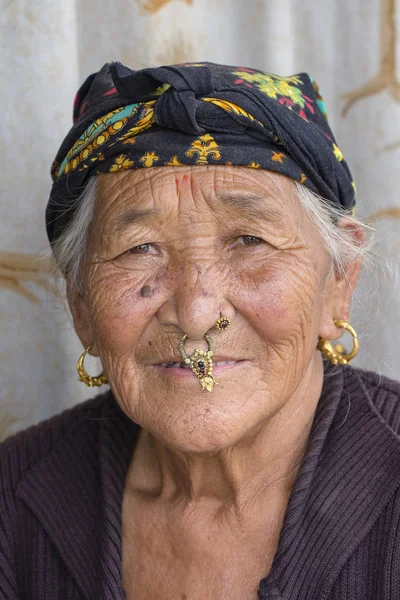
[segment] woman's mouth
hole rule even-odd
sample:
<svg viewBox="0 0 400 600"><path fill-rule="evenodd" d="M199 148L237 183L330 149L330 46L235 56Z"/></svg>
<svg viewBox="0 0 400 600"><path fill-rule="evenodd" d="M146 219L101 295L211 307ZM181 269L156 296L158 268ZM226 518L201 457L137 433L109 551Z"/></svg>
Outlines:
<svg viewBox="0 0 400 600"><path fill-rule="evenodd" d="M193 373L189 365L181 361L169 361L151 365L151 367L156 369L161 374L180 376L189 376L193 377ZM217 376L218 374L238 367L248 363L248 360L232 360L234 359L216 360L213 359L213 375Z"/></svg>
<svg viewBox="0 0 400 600"><path fill-rule="evenodd" d="M162 363L156 366L162 367L167 369L171 368L175 368L190 369L190 365L180 361L176 362L168 362ZM239 361L235 361L233 360L231 361L213 361L213 366L214 368L218 366L225 365L234 365Z"/></svg>

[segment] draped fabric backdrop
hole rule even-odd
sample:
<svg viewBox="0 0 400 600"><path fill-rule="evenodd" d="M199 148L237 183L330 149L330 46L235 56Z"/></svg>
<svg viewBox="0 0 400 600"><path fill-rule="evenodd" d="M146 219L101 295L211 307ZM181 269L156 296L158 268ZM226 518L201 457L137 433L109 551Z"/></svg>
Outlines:
<svg viewBox="0 0 400 600"><path fill-rule="evenodd" d="M356 364L400 379L400 291L386 273L388 257L395 264L400 262L400 202L398 181L400 152L400 69L395 70L400 58L400 0L352 0L190 0L79 0L0 0L0 90L2 120L1 131L0 192L2 215L0 226L0 437L50 416L94 394L76 379L75 363L82 350L62 301L53 294L56 282L46 277L50 261L45 256L48 248L44 224L44 212L50 186L49 168L58 146L71 124L72 104L75 92L86 76L108 61L118 60L134 68L187 61L208 61L253 67L284 75L308 71L318 83L327 105L331 126L352 169L358 188L358 216L371 215L371 224L378 232L381 267L367 273L355 297L351 322L359 330L361 350ZM87 366L92 373L98 366L94 361Z"/></svg>

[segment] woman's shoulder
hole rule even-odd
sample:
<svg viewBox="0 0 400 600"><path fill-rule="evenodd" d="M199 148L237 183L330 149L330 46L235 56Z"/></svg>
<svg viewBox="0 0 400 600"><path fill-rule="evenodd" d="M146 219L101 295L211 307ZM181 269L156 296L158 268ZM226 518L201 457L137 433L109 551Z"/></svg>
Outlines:
<svg viewBox="0 0 400 600"><path fill-rule="evenodd" d="M349 367L345 367L345 381L349 387L354 391L352 395L361 399L367 398L369 402L388 426L397 433L400 434L400 382L378 373L359 368Z"/></svg>
<svg viewBox="0 0 400 600"><path fill-rule="evenodd" d="M71 430L83 425L84 430L86 426L92 428L98 424L104 408L105 403L109 400L110 392L106 392L91 399L78 404L50 418L17 433L0 444L0 478L5 486L15 488L23 475L49 454L52 450Z"/></svg>

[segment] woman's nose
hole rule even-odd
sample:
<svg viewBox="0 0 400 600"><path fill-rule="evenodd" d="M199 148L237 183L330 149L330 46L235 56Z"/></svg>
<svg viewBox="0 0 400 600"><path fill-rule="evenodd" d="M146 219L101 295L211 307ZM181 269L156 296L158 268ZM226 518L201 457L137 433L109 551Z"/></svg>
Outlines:
<svg viewBox="0 0 400 600"><path fill-rule="evenodd" d="M164 325L173 325L193 340L201 340L206 332L215 326L217 320L223 315L233 321L234 315L234 308L224 296L217 273L198 265L194 264L184 269L184 275L178 278L176 284L173 295L158 311L158 321Z"/></svg>

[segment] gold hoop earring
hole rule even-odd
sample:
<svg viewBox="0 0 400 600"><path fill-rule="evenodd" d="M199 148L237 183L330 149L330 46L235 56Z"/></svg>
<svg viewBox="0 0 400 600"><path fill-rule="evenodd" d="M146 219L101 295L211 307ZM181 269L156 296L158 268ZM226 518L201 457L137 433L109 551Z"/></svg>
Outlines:
<svg viewBox="0 0 400 600"><path fill-rule="evenodd" d="M317 349L321 351L326 358L331 361L334 365L338 364L344 365L349 364L352 359L357 355L359 348L359 344L355 330L346 322L342 320L334 320L335 326L340 329L342 328L349 332L353 339L353 348L349 353L345 353L342 344L337 344L333 345L331 342L323 338L319 338Z"/></svg>
<svg viewBox="0 0 400 600"><path fill-rule="evenodd" d="M85 356L89 353L92 348L92 345L89 345L85 351L81 355L77 363L76 367L78 375L78 380L84 383L89 387L99 387L103 385L108 383L108 379L103 373L103 371L100 375L92 377L88 374L84 366L84 362Z"/></svg>

